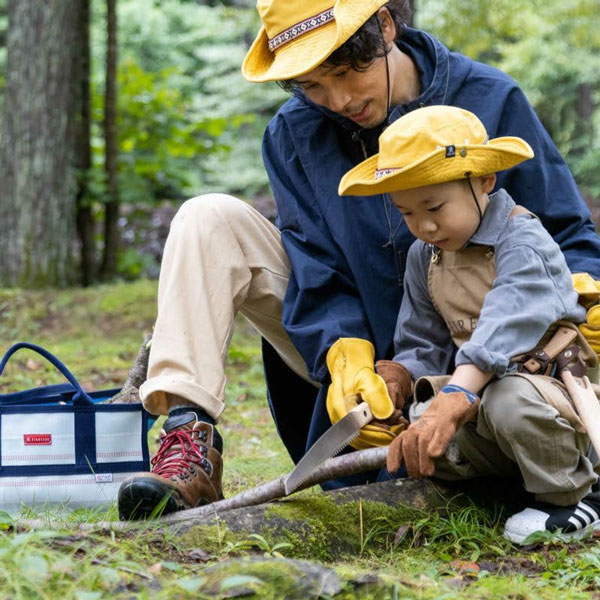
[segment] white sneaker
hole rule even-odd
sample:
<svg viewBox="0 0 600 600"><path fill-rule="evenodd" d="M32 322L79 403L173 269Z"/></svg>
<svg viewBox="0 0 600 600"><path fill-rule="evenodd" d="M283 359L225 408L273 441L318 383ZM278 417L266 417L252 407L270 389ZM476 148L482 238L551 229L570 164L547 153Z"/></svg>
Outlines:
<svg viewBox="0 0 600 600"><path fill-rule="evenodd" d="M534 508L527 508L509 518L505 524L504 537L517 544L522 544L527 537L533 533L546 531L560 533L561 538L567 540L579 538L595 530L600 530L600 492L592 492L586 496L577 504L564 507L546 504L541 504Z"/></svg>

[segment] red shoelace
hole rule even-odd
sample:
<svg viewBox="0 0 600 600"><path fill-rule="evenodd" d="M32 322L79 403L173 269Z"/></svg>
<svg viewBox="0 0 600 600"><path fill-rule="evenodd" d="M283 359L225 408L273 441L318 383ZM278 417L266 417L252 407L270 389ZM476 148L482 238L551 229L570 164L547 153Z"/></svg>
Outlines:
<svg viewBox="0 0 600 600"><path fill-rule="evenodd" d="M178 475L189 468L189 463L195 463L201 465L204 458L198 446L193 442L191 430L176 430L169 433L162 439L160 447L156 455L152 458L151 463L153 468L152 472L157 475L168 478L174 475Z"/></svg>

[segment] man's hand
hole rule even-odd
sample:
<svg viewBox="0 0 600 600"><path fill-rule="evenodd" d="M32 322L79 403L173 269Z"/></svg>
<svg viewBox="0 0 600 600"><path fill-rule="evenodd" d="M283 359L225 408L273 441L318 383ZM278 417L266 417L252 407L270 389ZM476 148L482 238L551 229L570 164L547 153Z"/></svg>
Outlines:
<svg viewBox="0 0 600 600"><path fill-rule="evenodd" d="M396 473L404 462L410 477L417 478L433 475L435 468L434 459L443 455L456 431L465 423L475 419L479 404L479 398L473 394L468 394L458 386L448 385L443 388L435 397L429 407L417 421L413 423L391 443L387 457L387 468L390 473Z"/></svg>
<svg viewBox="0 0 600 600"><path fill-rule="evenodd" d="M588 273L577 273L572 275L572 278L575 291L579 294L580 303L585 306L588 310L585 322L579 325L579 329L594 351L600 356L600 304L598 304L600 297L600 281L596 281Z"/></svg>
<svg viewBox="0 0 600 600"><path fill-rule="evenodd" d="M332 423L336 423L361 401L368 402L374 417L378 421L365 426L358 437L350 444L357 449L387 445L405 428L407 423L398 412L394 422L386 421L394 416L396 407L389 396L385 380L374 372L374 348L370 341L356 338L340 338L329 349L326 360L331 376L331 382L327 396L327 409Z"/></svg>

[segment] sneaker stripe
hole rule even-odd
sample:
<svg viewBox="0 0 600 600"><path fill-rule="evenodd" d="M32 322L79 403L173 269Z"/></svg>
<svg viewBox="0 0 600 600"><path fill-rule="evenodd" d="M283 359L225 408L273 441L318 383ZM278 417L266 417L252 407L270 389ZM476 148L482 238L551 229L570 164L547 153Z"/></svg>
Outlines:
<svg viewBox="0 0 600 600"><path fill-rule="evenodd" d="M538 531L546 531L555 532L559 529L568 540L578 538L591 530L600 530L600 493L589 495L577 504L564 507L545 505L540 504L537 508L527 508L513 515L507 520L504 531L504 537L518 544L522 544L529 534Z"/></svg>
<svg viewBox="0 0 600 600"><path fill-rule="evenodd" d="M584 510L578 505L575 509L574 514L574 516L578 517L583 522L583 526L585 526L589 525L592 521L592 517L588 512Z"/></svg>
<svg viewBox="0 0 600 600"><path fill-rule="evenodd" d="M568 522L573 525L576 529L580 529L584 527L588 524L584 517L581 516L576 514L574 514L568 518Z"/></svg>
<svg viewBox="0 0 600 600"><path fill-rule="evenodd" d="M577 506L576 511L577 512L586 516L586 519L590 522L594 521L595 519L593 513L588 508L588 507L581 503L580 502Z"/></svg>
<svg viewBox="0 0 600 600"><path fill-rule="evenodd" d="M582 501L578 504L578 508L586 513L590 515L592 521L595 521L600 519L600 515L598 513L593 507L588 504Z"/></svg>

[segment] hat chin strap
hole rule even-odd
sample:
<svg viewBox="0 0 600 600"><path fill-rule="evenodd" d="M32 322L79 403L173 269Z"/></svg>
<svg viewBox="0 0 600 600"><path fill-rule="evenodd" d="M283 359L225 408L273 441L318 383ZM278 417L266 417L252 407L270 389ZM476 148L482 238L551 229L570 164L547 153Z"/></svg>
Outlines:
<svg viewBox="0 0 600 600"><path fill-rule="evenodd" d="M478 211L479 217L479 222L475 231L472 235L475 235L479 229L481 225L483 216L481 208L479 202L472 185L471 178L471 173L466 171L465 176L467 181Z"/></svg>
<svg viewBox="0 0 600 600"><path fill-rule="evenodd" d="M378 16L376 14L376 18L382 41L385 52L384 56L386 69L386 114L385 119L383 123L384 127L389 124L390 102L390 78L388 56L388 51L386 42L384 36L380 21Z"/></svg>

